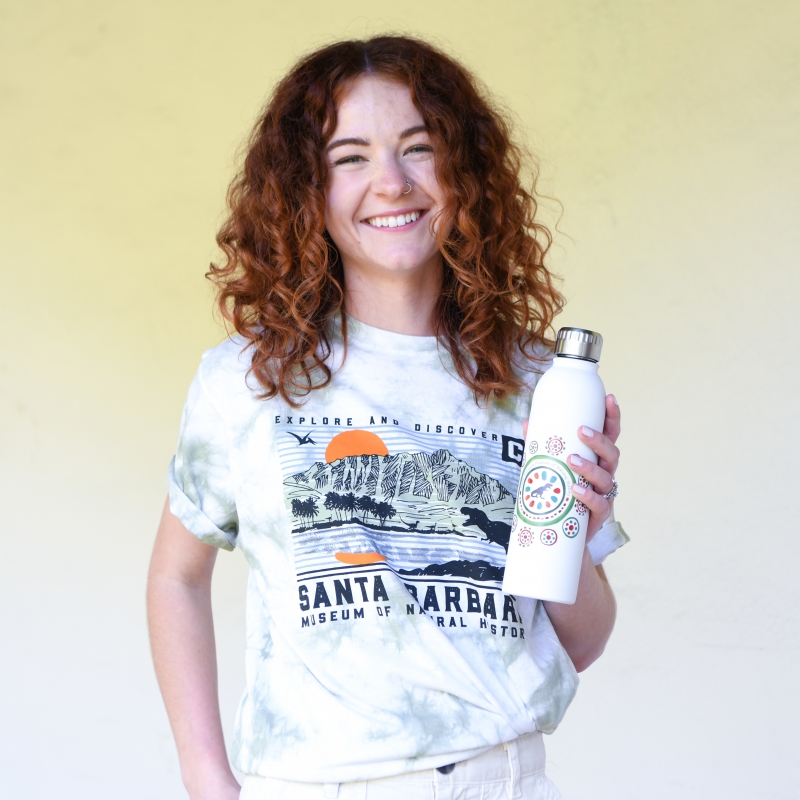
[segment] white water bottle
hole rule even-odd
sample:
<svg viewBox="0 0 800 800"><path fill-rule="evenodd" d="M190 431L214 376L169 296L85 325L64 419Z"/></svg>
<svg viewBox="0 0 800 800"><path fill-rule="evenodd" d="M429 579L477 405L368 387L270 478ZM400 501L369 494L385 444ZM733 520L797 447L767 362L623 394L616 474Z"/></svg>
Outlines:
<svg viewBox="0 0 800 800"><path fill-rule="evenodd" d="M540 379L534 393L525 444L524 464L518 488L503 584L503 593L569 604L576 600L589 514L587 507L574 497L571 490L573 483L588 484L583 478L574 474L565 459L569 455L575 453L597 464L597 455L579 440L577 430L584 425L602 432L605 418L605 389L598 373L598 363L602 347L602 336L595 332L566 326L558 331L553 364Z"/></svg>

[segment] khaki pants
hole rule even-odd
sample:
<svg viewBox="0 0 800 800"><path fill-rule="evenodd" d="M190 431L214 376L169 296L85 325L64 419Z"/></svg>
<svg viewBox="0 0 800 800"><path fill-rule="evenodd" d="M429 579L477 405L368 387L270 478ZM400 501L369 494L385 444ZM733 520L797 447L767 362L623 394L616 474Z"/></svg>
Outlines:
<svg viewBox="0 0 800 800"><path fill-rule="evenodd" d="M433 769L374 780L336 784L315 784L251 776L245 776L240 800L561 800L561 796L555 786L545 775L545 752L541 733L537 732L495 747L480 755L456 764L448 775Z"/></svg>

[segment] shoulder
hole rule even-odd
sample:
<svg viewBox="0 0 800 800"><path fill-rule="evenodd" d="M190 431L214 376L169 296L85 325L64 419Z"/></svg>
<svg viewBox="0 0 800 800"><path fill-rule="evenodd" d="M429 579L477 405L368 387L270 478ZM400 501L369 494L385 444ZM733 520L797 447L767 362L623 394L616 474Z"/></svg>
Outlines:
<svg viewBox="0 0 800 800"><path fill-rule="evenodd" d="M252 359L251 345L242 337L237 335L228 338L202 354L196 377L196 381L202 391L213 401L222 402L233 394L249 390L247 375Z"/></svg>
<svg viewBox="0 0 800 800"><path fill-rule="evenodd" d="M250 346L245 338L239 335L235 335L227 338L214 347L202 352L200 369L204 372L223 372L236 371L243 368L245 372L249 369L251 358Z"/></svg>

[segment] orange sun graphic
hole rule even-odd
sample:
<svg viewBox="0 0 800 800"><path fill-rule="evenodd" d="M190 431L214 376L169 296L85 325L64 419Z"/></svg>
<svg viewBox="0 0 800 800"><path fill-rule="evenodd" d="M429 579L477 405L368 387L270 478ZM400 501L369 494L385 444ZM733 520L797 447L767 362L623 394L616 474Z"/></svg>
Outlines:
<svg viewBox="0 0 800 800"><path fill-rule="evenodd" d="M369 431L361 430L344 431L333 437L326 450L325 457L327 464L348 456L373 455L385 456L389 454L387 447L379 436Z"/></svg>
<svg viewBox="0 0 800 800"><path fill-rule="evenodd" d="M382 554L373 552L365 553L355 553L335 552L334 557L341 562L350 565L364 565L382 562L387 560Z"/></svg>
<svg viewBox="0 0 800 800"><path fill-rule="evenodd" d="M385 456L389 454L388 449L382 439L372 432L363 430L344 431L334 436L326 449L325 457L327 464L348 456L373 455ZM374 552L364 553L355 553L335 552L334 557L341 562L350 565L362 565L381 562L387 560L382 554Z"/></svg>

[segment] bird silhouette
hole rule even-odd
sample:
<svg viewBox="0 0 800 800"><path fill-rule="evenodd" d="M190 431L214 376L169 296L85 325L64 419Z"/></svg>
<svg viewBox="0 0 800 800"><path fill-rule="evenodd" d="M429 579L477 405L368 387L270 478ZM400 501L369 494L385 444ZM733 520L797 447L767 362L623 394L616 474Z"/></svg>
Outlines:
<svg viewBox="0 0 800 800"><path fill-rule="evenodd" d="M309 432L302 437L290 431L286 432L295 437L298 441L297 446L301 446L305 444L312 444L316 445L316 442L310 438L311 434Z"/></svg>

